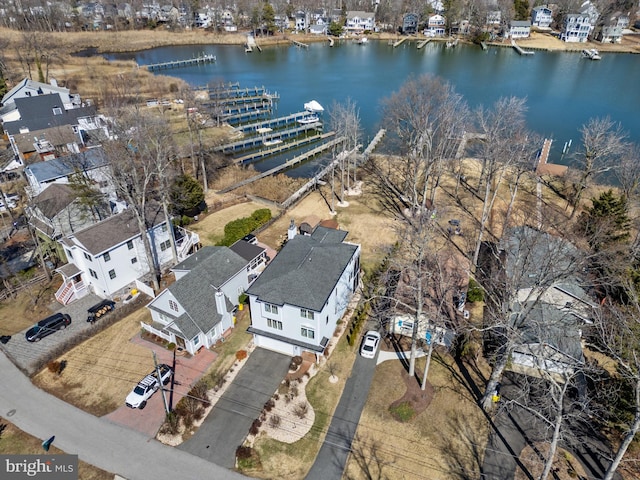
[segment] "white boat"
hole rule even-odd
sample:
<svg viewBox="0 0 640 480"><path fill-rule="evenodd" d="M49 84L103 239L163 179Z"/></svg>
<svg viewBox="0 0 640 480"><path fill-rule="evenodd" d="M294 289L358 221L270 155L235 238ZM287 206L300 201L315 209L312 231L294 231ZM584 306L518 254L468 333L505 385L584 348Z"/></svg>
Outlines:
<svg viewBox="0 0 640 480"><path fill-rule="evenodd" d="M269 140L263 141L263 145L267 146L271 146L283 143L284 142L280 139L271 139L273 140Z"/></svg>
<svg viewBox="0 0 640 480"><path fill-rule="evenodd" d="M366 37L362 37L357 40L357 44L362 45L367 44L368 42L368 38Z"/></svg>
<svg viewBox="0 0 640 480"><path fill-rule="evenodd" d="M600 60L601 58L597 49L583 49L582 52L583 56L592 60Z"/></svg>
<svg viewBox="0 0 640 480"><path fill-rule="evenodd" d="M313 114L309 114L297 120L298 123L303 124L307 124L319 122L319 118L318 115Z"/></svg>

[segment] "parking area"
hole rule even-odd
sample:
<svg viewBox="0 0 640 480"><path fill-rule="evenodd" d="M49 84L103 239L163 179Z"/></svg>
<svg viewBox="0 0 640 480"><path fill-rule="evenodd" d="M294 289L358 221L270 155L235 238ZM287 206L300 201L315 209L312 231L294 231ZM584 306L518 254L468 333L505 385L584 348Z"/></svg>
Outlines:
<svg viewBox="0 0 640 480"><path fill-rule="evenodd" d="M88 308L101 301L101 298L93 294L90 294L68 305L52 304L50 308L52 314L57 312L69 314L71 318L71 324L64 329L47 336L36 342L28 342L25 337L27 329L12 336L8 342L0 345L10 359L23 371L30 375L34 374L37 366L42 364L42 360L48 360L53 352L71 337L84 335L89 338L92 325L86 321ZM36 323L43 318L34 318L32 324Z"/></svg>
<svg viewBox="0 0 640 480"><path fill-rule="evenodd" d="M105 416L109 420L140 432L150 437L154 437L165 418L165 407L161 392L157 391L149 400L144 409L133 409L126 406L124 397L121 407ZM217 357L215 353L203 348L199 353L191 357L176 356L175 381L172 395L167 391L164 396L173 408L177 403L204 374ZM163 347L143 339L137 334L131 341L150 349L155 353L158 364L165 363L173 366L173 352ZM171 383L164 387L170 389Z"/></svg>

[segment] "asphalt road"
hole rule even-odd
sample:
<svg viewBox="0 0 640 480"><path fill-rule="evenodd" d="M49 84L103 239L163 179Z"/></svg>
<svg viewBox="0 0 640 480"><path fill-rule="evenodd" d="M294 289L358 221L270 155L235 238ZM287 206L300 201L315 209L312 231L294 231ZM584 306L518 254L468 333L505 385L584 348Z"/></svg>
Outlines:
<svg viewBox="0 0 640 480"><path fill-rule="evenodd" d="M317 480L340 479L342 476L364 405L365 405L374 374L377 359L366 359L358 355L354 363L351 375L347 380L339 403L336 409L323 444L306 480Z"/></svg>
<svg viewBox="0 0 640 480"><path fill-rule="evenodd" d="M242 369L215 405L195 434L177 448L180 449L224 467L231 468L235 467L235 454L237 447L242 444L254 420L259 417L265 404L275 392L287 373L291 357L257 347L251 354Z"/></svg>
<svg viewBox="0 0 640 480"><path fill-rule="evenodd" d="M248 478L180 450L164 445L144 435L82 411L34 387L28 379L0 351L0 415L24 431L43 440L55 435L54 445L69 454L78 454L81 460L130 480L141 480L178 478L188 480L228 480Z"/></svg>

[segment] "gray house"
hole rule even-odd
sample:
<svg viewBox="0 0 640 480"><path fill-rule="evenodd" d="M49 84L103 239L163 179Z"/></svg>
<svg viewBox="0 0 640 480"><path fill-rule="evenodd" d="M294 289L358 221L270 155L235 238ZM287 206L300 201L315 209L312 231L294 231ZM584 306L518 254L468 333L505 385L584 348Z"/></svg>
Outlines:
<svg viewBox="0 0 640 480"><path fill-rule="evenodd" d="M177 280L146 306L151 312L152 324L141 323L143 329L194 354L201 348L211 348L222 336L236 324L234 314L239 302L239 296L248 288L249 284L264 266L266 256L262 247L239 241L231 247L204 247L184 260L172 269Z"/></svg>

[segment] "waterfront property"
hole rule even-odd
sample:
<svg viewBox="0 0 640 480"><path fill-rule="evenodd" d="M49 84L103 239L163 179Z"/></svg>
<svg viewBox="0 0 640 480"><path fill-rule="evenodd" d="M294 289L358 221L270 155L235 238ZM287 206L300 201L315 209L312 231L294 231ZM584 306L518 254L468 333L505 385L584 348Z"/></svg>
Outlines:
<svg viewBox="0 0 640 480"><path fill-rule="evenodd" d="M298 235L293 220L288 232L288 241L251 287L246 292L249 297L251 312L251 325L248 331L254 335L254 342L258 346L289 355L301 355L304 351L313 353L318 357L324 353L333 337L334 331L359 283L359 270L360 246L344 242L348 232L319 226L309 235Z"/></svg>

